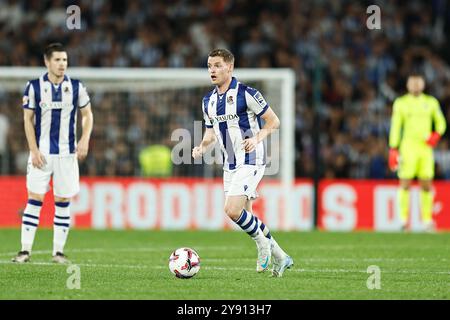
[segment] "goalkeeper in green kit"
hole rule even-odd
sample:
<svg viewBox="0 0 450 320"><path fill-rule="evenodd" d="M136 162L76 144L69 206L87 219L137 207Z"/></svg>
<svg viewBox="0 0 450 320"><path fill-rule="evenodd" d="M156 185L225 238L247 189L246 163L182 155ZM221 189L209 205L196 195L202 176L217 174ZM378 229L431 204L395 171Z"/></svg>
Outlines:
<svg viewBox="0 0 450 320"><path fill-rule="evenodd" d="M398 191L398 200L400 207L400 215L404 230L408 222L410 189L411 182L414 178L418 178L421 187L420 196L420 204L422 221L428 231L434 230L434 224L432 219L433 197L431 189L434 172L434 163L433 150L446 129L446 123L437 99L429 95L423 93L425 86L425 81L423 76L419 74L412 74L408 77L407 84L408 93L394 100L389 139L389 167L392 171L396 171L400 180L400 187Z"/></svg>

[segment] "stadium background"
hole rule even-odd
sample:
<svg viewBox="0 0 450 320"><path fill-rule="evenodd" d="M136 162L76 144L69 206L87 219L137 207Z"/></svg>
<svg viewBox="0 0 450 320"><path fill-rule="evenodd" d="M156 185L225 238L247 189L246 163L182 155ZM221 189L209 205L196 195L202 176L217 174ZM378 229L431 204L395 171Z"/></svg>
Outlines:
<svg viewBox="0 0 450 320"><path fill-rule="evenodd" d="M419 69L426 75L427 92L438 98L448 123L450 119L450 50L447 35L450 31L450 9L447 1L282 1L94 1L28 1L0 0L0 66L42 66L42 47L49 42L58 41L66 44L71 67L204 68L207 55L212 48L226 47L236 54L236 68L292 68L296 75L295 106L295 197L288 210L281 202L282 192L274 178L262 185L262 198L255 210L275 230L309 230L314 228L312 178L320 176L318 227L328 230L398 230L399 224L396 214L395 177L387 168L387 138L393 98L404 92L405 77L411 69ZM112 94L91 91L95 123L88 159L80 166L83 190L73 204L75 227L100 228L183 229L190 228L219 229L233 227L223 215L220 180L213 180L213 188L204 178L207 169L202 165L167 165L148 171L140 159L147 146L162 145L168 151L174 145L168 138L175 128L190 128L194 120L201 119L200 100L205 90L187 94L171 91L155 95L139 96L123 92ZM24 178L28 153L23 129L20 92L11 92L0 88L0 158L2 215L0 226L20 226L20 216L26 197ZM449 202L446 196L449 192L450 166L449 135L448 130L436 150L436 195L435 218L439 229L450 229ZM82 30L68 30L66 8L73 3L81 8ZM372 4L381 6L381 30L368 30L366 7ZM419 207L414 196L411 226L420 231ZM40 226L51 226L51 204L47 203ZM315 87L316 57L322 62L320 85ZM318 167L313 154L317 145L320 153ZM221 177L218 165L209 177ZM320 105L314 98L320 95ZM313 139L317 133L319 144Z"/></svg>

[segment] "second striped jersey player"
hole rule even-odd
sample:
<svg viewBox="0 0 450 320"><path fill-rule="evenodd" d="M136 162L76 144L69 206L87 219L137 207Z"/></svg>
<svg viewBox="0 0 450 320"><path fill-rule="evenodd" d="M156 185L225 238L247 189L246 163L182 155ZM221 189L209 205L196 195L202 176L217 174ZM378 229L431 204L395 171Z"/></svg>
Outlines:
<svg viewBox="0 0 450 320"><path fill-rule="evenodd" d="M40 151L49 155L69 155L75 153L76 142L75 138L76 134L77 114L78 110L88 106L90 99L86 89L80 81L64 75L63 80L60 84L53 84L49 79L47 72L39 78L29 81L26 86L23 101L23 108L33 110L35 115L35 129L36 141Z"/></svg>
<svg viewBox="0 0 450 320"><path fill-rule="evenodd" d="M23 248L13 260L18 263L29 262L36 231L39 223L39 218L45 195L50 190L50 180L53 179L53 191L55 203L53 251L53 261L57 263L68 263L63 251L68 236L71 218L70 211L70 201L79 191L79 175L78 160L84 159L88 152L90 136L92 130L93 120L89 96L86 89L80 81L69 77L66 73L68 62L67 52L61 44L55 43L46 47L44 54L44 60L48 71L44 75L27 83L22 102L25 132L30 152L27 168L26 183L28 194L28 200L22 218L21 243ZM76 135L77 117L79 111L82 117L82 135L78 143Z"/></svg>

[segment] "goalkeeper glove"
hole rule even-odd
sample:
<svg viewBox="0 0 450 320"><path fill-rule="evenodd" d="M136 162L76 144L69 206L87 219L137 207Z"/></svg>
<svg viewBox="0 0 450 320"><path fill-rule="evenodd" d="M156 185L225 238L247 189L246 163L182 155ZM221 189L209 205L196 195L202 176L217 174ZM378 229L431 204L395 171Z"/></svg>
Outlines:
<svg viewBox="0 0 450 320"><path fill-rule="evenodd" d="M435 147L439 141L441 137L439 133L433 131L426 141L427 144L432 147Z"/></svg>
<svg viewBox="0 0 450 320"><path fill-rule="evenodd" d="M396 171L398 167L399 157L399 153L397 149L393 148L392 147L389 151L389 155L388 164L391 171Z"/></svg>

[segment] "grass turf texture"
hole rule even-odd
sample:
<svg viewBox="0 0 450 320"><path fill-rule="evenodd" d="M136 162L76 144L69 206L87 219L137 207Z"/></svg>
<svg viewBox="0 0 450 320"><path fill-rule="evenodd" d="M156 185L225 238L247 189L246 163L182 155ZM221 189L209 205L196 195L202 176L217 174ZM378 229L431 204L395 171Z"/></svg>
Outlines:
<svg viewBox="0 0 450 320"><path fill-rule="evenodd" d="M271 278L268 272L256 274L256 248L254 242L243 232L158 231L106 231L72 230L65 250L70 260L81 269L81 289L68 290L66 283L71 274L67 273L67 266L51 264L52 230L38 229L31 263L19 265L10 262L20 245L20 229L0 229L0 299L214 299L420 299L450 299L450 233L432 234L368 233L364 232L344 233L312 232L274 232L277 240L294 259L295 268L286 271L283 278ZM190 246L200 254L202 266L200 271L193 279L177 279L168 271L168 259L174 248ZM372 274L366 272L370 265L377 265L381 271L381 289L368 290L366 282Z"/></svg>

